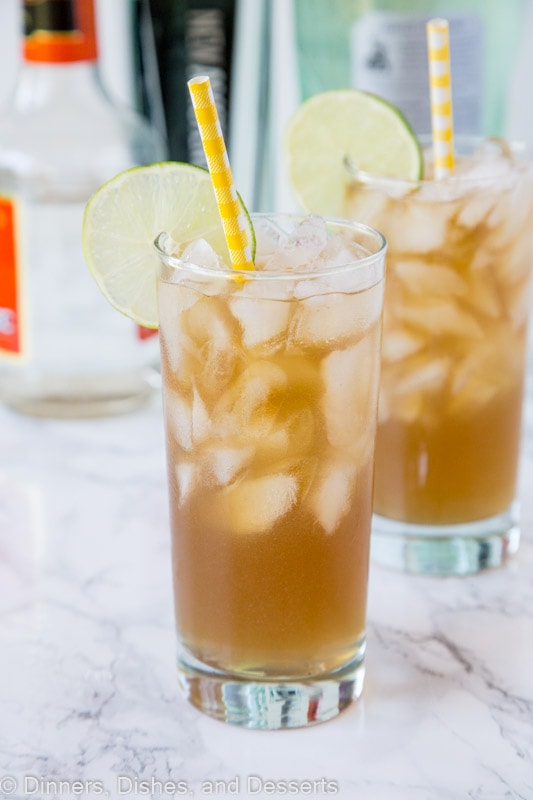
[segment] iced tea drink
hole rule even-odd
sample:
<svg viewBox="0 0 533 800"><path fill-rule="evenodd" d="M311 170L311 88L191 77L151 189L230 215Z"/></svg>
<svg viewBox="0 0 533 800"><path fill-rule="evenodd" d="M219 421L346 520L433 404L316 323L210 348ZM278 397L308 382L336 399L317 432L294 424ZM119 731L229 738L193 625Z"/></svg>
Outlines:
<svg viewBox="0 0 533 800"><path fill-rule="evenodd" d="M251 727L275 728L304 725L330 718L361 691L364 646L374 443L378 391L384 240L376 231L357 225L326 222L319 218L253 217L257 238L256 271L239 274L223 268L202 241L170 257L173 246L160 236L159 307L170 498L175 599L182 679L191 701L211 715Z"/></svg>
<svg viewBox="0 0 533 800"><path fill-rule="evenodd" d="M425 166L429 179L416 184L362 177L353 180L347 190L347 215L376 226L384 233L389 244L383 336L379 422L376 449L374 552L376 560L420 572L462 573L497 564L518 545L518 528L513 506L516 498L533 230L533 194L532 167L502 142L492 140L473 147L473 142L459 142L459 156L453 176L438 182L431 180L431 162Z"/></svg>

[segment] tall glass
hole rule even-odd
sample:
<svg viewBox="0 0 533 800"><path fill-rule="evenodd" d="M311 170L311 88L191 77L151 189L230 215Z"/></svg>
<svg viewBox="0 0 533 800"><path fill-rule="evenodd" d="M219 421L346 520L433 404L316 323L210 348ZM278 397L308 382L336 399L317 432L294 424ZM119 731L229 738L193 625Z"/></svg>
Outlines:
<svg viewBox="0 0 533 800"><path fill-rule="evenodd" d="M505 557L518 549L519 537L517 490L533 228L533 171L531 163L500 141L457 140L458 162L451 178L410 183L353 173L346 194L346 215L376 226L386 235L389 247L383 335L380 407L377 439L372 556L380 563L414 572L442 574L465 574L501 564ZM430 158L425 171L431 174Z"/></svg>
<svg viewBox="0 0 533 800"><path fill-rule="evenodd" d="M333 717L361 693L364 673L365 624L374 442L377 407L385 239L367 226L337 221L322 222L316 237L324 237L322 266L312 269L307 251L294 240L310 221L283 215L254 215L257 238L256 271L242 273L188 263L168 253L174 249L165 234L158 236L160 332L170 500L179 675L188 700L208 715L245 727L270 729L310 725Z"/></svg>

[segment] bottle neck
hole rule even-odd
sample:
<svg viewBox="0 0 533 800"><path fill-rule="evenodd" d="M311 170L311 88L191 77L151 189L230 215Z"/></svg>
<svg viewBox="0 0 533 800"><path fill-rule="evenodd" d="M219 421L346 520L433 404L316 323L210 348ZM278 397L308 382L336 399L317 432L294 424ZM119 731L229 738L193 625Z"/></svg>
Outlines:
<svg viewBox="0 0 533 800"><path fill-rule="evenodd" d="M95 103L100 104L107 95L101 83L96 62L86 61L64 63L24 62L18 74L11 101L13 106L20 112L27 113L54 107L61 108L67 106L71 108L81 108L88 113Z"/></svg>
<svg viewBox="0 0 533 800"><path fill-rule="evenodd" d="M36 3L31 0L22 0L24 13L23 59L30 64L72 64L82 62L97 62L97 43L94 8L94 0L46 0Z"/></svg>

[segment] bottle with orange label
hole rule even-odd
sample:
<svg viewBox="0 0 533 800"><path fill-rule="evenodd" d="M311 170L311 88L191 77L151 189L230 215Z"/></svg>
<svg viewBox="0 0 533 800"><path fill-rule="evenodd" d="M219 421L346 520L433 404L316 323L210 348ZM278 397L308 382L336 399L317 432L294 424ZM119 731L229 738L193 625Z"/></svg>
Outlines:
<svg viewBox="0 0 533 800"><path fill-rule="evenodd" d="M161 136L143 117L114 105L99 82L94 1L86 0L21 0L25 28L22 40L22 63L10 106L0 114L0 401L19 411L42 416L93 416L130 410L146 402L157 379L158 339L112 312L88 274L81 247L81 228L85 201L102 183L126 167L165 159L167 150Z"/></svg>

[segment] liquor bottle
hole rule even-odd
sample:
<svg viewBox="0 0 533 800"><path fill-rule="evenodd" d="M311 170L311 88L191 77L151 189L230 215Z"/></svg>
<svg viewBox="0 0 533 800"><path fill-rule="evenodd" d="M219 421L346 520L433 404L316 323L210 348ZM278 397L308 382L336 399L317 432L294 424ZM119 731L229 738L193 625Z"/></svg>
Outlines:
<svg viewBox="0 0 533 800"><path fill-rule="evenodd" d="M159 69L155 28L150 6L150 0L130 0L127 7L129 11L129 24L128 28L129 52L131 63L130 87L132 91L132 103L134 108L149 120L151 124L159 130L166 140L170 151L161 86L161 75Z"/></svg>
<svg viewBox="0 0 533 800"><path fill-rule="evenodd" d="M199 74L204 74L209 76L214 97L216 102L220 123L228 148L231 146L228 134L228 120L231 101L230 92L232 72L235 0L188 0L188 7L186 16L185 43L187 56L186 75L187 79ZM205 158L199 133L191 103L188 107L188 147L189 159L192 163L205 165Z"/></svg>
<svg viewBox="0 0 533 800"><path fill-rule="evenodd" d="M168 141L169 155L174 160L186 162L189 160L187 139L189 97L187 88L185 34L187 0L149 0L149 5L153 28L163 109Z"/></svg>
<svg viewBox="0 0 533 800"><path fill-rule="evenodd" d="M301 99L331 88L344 88L349 85L376 93L398 106L408 118L417 133L427 133L431 131L425 22L432 17L445 17L449 20L455 131L460 134L507 135L511 90L520 53L527 47L524 24L528 0L388 0L294 0L294 5Z"/></svg>
<svg viewBox="0 0 533 800"><path fill-rule="evenodd" d="M116 106L105 92L99 77L93 0L21 0L24 22L21 67L10 104L0 116L0 401L22 412L43 416L88 416L125 411L139 406L149 399L157 365L157 340L113 310L96 289L83 258L80 233L86 200L102 183L124 168L163 159L167 153L160 135L139 115Z"/></svg>
<svg viewBox="0 0 533 800"><path fill-rule="evenodd" d="M237 0L150 0L150 8L153 25L170 155L173 159L206 166L203 149L187 88L187 80L199 74L209 75L216 102L222 129L228 146L230 94L233 54L235 9Z"/></svg>

